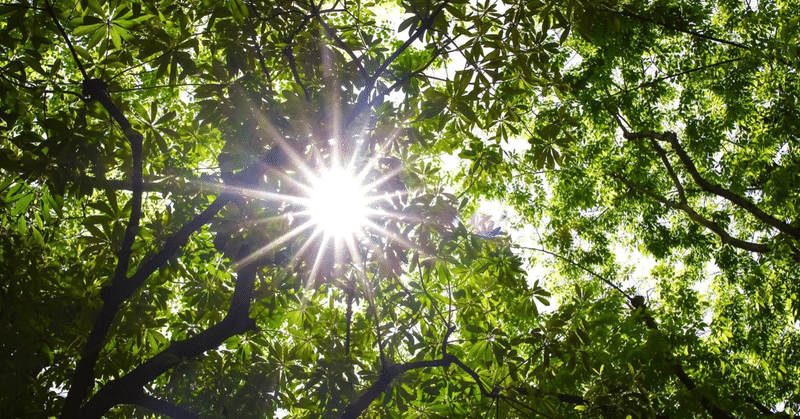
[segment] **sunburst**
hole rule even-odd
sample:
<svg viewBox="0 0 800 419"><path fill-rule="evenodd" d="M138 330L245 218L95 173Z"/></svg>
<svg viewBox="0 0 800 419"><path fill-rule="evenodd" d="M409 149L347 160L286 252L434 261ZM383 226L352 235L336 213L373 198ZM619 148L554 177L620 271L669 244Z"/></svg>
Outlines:
<svg viewBox="0 0 800 419"><path fill-rule="evenodd" d="M252 263L271 253L291 247L287 268L300 265L310 268L308 284L316 280L322 265L329 263L339 267L354 266L363 273L364 263L376 258L385 260L389 257L384 250L391 245L394 259L405 259L405 255L398 255L398 248L418 250L400 226L423 222L406 208L407 191L401 178L402 166L399 159L388 156L389 147L403 130L397 127L388 135L382 131L384 140L372 141L376 122L374 109L367 109L359 114L342 116L341 86L334 85L321 94L327 105L316 108L298 98L297 106L285 106L295 114L294 132L282 132L286 128L267 117L256 103L247 103L261 137L275 140L274 147L282 151L289 166L280 168L267 163L264 171L268 178L280 179L282 186L269 188L236 188L237 193L258 200L285 205L286 212L280 216L292 219L286 230L276 235L270 231L268 242L237 263L244 264ZM325 77L330 80L337 79L332 69L324 66ZM267 225L277 217L257 221ZM398 272L396 260L392 260L393 271ZM287 103L295 97L290 92L286 97ZM301 140L291 145L287 138ZM386 158L393 161L387 165Z"/></svg>
<svg viewBox="0 0 800 419"><path fill-rule="evenodd" d="M291 185L292 193L279 193L264 190L240 189L241 194L255 199L289 204L290 211L282 216L292 218L291 228L237 263L247 264L298 239L302 243L288 263L291 267L303 260L309 264L308 286L316 280L323 265L331 262L339 268L351 262L355 266L361 266L367 253L378 253L376 238L384 242L393 241L408 249L415 246L406 238L383 227L386 218L401 222L414 222L414 218L398 209L399 199L407 194L402 182L398 183L401 168L395 167L383 173L379 172L380 151L370 156L361 156L358 152L360 147L353 147L353 154L344 159L336 153L339 148L332 139L327 156L317 151L310 153L315 156L313 164L309 162L286 143L278 144L292 162L290 171L270 169L266 175L280 178L286 184Z"/></svg>

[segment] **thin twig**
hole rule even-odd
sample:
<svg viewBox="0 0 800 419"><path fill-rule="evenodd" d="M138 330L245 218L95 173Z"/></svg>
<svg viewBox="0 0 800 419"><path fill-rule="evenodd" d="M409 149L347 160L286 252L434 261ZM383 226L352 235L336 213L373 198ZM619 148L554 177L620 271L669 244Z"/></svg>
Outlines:
<svg viewBox="0 0 800 419"><path fill-rule="evenodd" d="M568 258L557 253L552 252L542 248L529 247L523 246L516 246L522 249L537 251L543 253L553 256L563 261L588 273L603 282L617 291L626 298L630 303L634 299L626 292L621 289L621 287L615 284L609 279L578 263Z"/></svg>
<svg viewBox="0 0 800 419"><path fill-rule="evenodd" d="M750 50L750 48L740 43L717 38L698 32L687 29L681 29L675 26L665 23L656 21L652 19L629 12L625 11L619 11L604 5L602 7L606 10L613 13L647 22L683 33L704 39L710 40L714 42L732 46L746 50Z"/></svg>
<svg viewBox="0 0 800 419"><path fill-rule="evenodd" d="M50 0L45 0L45 2L47 9L53 20L63 37L74 59L74 60L82 75L84 80L88 80L89 78L86 71L75 50L68 36L60 23L53 10L53 6L50 2Z"/></svg>

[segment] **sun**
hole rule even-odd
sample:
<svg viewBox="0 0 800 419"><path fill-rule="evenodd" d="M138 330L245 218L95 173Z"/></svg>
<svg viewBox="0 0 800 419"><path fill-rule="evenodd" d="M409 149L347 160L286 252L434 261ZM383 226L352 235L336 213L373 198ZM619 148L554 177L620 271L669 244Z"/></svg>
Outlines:
<svg viewBox="0 0 800 419"><path fill-rule="evenodd" d="M236 192L255 199L274 203L280 207L279 213L254 220L254 225L269 225L274 222L285 223L285 230L275 235L266 234L256 250L237 262L244 265L264 257L277 259L277 254L282 254L281 266L307 270L307 286L322 278L326 278L346 267L357 267L360 276L366 275L364 268L367 260L376 259L383 260L386 247L411 249L415 247L406 234L401 234L398 225L422 222L416 216L405 211L408 192L402 179L403 167L398 157L387 157L383 151L395 137L391 136L384 143L373 146L369 155L359 152L365 143L357 142L344 156L338 155L338 144L332 141L324 143L328 148L300 151L280 140L276 146L285 154L286 168L265 169L265 188L241 188Z"/></svg>
<svg viewBox="0 0 800 419"><path fill-rule="evenodd" d="M308 199L307 207L311 220L322 233L338 241L359 235L368 222L369 210L369 190L362 184L361 179L346 168L338 168L334 167L319 173L311 183Z"/></svg>

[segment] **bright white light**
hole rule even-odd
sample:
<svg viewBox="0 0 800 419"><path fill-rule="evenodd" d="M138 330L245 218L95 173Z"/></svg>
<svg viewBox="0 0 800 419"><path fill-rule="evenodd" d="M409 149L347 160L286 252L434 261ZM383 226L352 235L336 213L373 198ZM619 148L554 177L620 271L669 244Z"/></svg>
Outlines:
<svg viewBox="0 0 800 419"><path fill-rule="evenodd" d="M367 221L368 209L367 191L355 176L343 169L333 169L320 174L319 178L313 183L309 198L308 209L310 213L312 222L316 224L324 233L337 239L349 237L361 231Z"/></svg>

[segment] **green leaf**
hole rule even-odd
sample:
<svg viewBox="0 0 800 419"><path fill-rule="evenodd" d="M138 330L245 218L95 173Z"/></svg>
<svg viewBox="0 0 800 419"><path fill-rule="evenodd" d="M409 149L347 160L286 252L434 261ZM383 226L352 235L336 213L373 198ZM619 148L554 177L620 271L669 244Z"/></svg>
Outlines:
<svg viewBox="0 0 800 419"><path fill-rule="evenodd" d="M11 211L11 215L14 216L20 215L26 211L31 203L34 197L34 193L27 193L17 200L14 205Z"/></svg>
<svg viewBox="0 0 800 419"><path fill-rule="evenodd" d="M101 27L104 26L104 23L98 23L94 24L80 26L73 31L73 36L80 36L88 34L93 33Z"/></svg>
<svg viewBox="0 0 800 419"><path fill-rule="evenodd" d="M456 103L458 111L462 113L466 118L469 121L474 121L478 120L476 115L470 106L465 102L459 102L461 101L457 102Z"/></svg>

